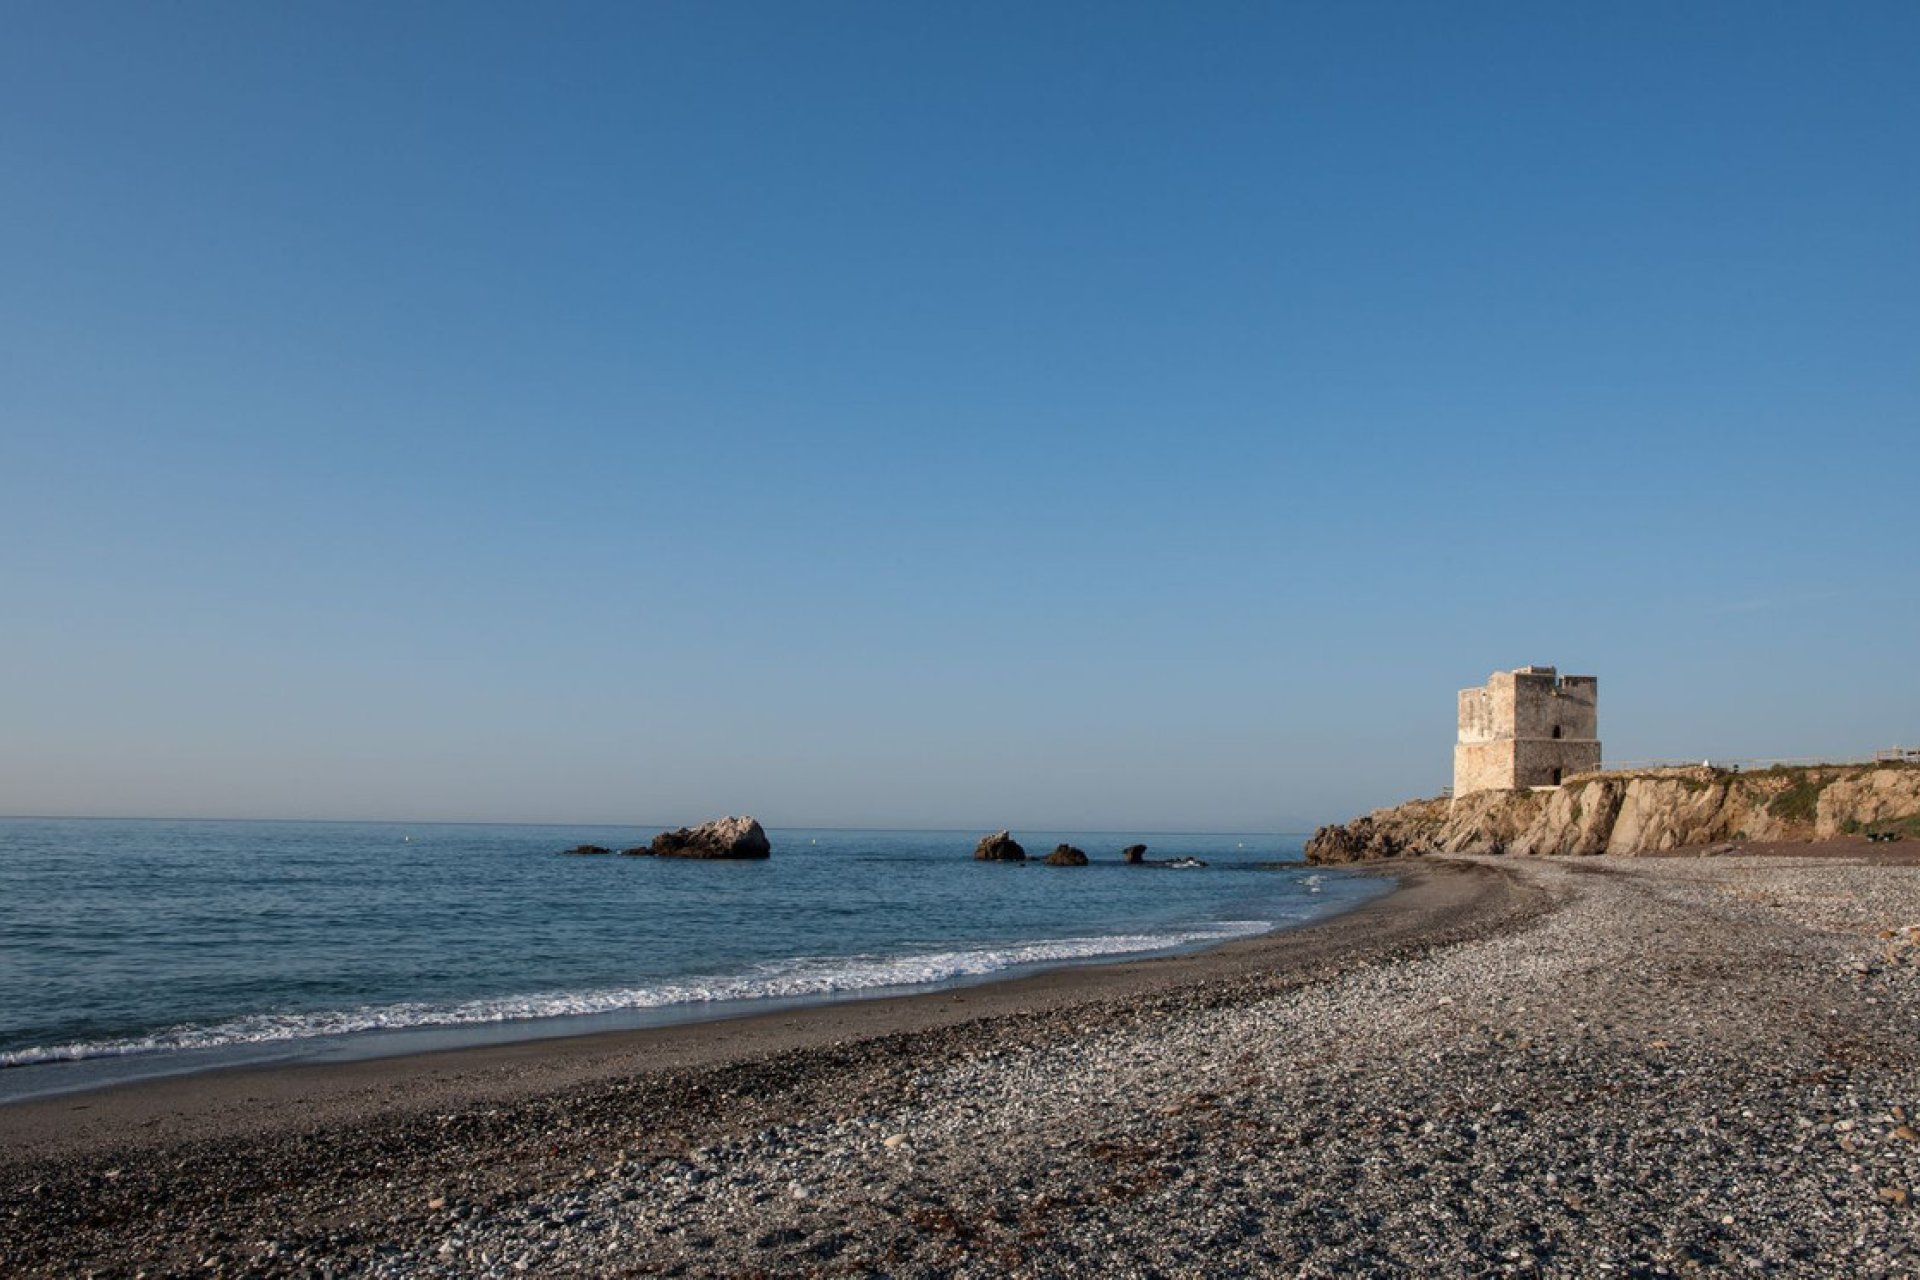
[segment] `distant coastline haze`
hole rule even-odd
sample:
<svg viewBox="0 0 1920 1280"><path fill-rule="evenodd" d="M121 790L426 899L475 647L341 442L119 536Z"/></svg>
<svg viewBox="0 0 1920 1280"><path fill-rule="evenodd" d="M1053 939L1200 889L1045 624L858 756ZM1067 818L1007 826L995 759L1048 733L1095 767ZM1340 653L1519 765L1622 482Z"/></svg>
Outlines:
<svg viewBox="0 0 1920 1280"><path fill-rule="evenodd" d="M1531 662L1599 676L1609 759L1857 756L1920 737L1920 554L1912 520L1920 461L1920 7L1257 5L319 5L14 5L0 70L0 814L678 825L748 811L774 827L1296 832L1448 786L1459 690Z"/></svg>

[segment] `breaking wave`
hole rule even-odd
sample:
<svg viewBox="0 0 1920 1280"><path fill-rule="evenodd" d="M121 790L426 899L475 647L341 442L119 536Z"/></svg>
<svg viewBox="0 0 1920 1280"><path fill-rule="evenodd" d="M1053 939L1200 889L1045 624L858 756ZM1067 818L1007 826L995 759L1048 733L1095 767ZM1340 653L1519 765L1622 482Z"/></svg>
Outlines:
<svg viewBox="0 0 1920 1280"><path fill-rule="evenodd" d="M676 979L639 987L513 996L448 1003L405 1002L337 1011L254 1014L213 1023L177 1025L145 1036L0 1051L0 1067L215 1048L417 1028L453 1027L687 1007L725 1002L808 999L929 985L989 975L1020 967L1171 950L1255 935L1274 927L1270 921L1228 921L1178 931L1060 939L894 956L807 957L765 962L737 975Z"/></svg>

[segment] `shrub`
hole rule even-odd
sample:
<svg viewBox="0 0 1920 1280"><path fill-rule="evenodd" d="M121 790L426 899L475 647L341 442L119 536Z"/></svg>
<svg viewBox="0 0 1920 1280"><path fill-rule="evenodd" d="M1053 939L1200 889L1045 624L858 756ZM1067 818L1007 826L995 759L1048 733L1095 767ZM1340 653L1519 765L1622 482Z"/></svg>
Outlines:
<svg viewBox="0 0 1920 1280"><path fill-rule="evenodd" d="M1801 775L1786 788L1774 796L1767 806L1768 812L1775 817L1789 821L1812 822L1816 815L1818 798L1823 788L1822 783L1814 778L1806 775Z"/></svg>

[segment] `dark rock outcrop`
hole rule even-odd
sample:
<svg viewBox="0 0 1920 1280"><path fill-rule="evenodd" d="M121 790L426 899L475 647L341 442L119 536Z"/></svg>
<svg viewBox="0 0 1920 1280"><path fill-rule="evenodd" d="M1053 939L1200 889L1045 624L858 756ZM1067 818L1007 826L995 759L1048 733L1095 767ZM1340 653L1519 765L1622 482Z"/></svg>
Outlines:
<svg viewBox="0 0 1920 1280"><path fill-rule="evenodd" d="M563 852L570 855L606 855L612 852L611 848L592 844L581 844Z"/></svg>
<svg viewBox="0 0 1920 1280"><path fill-rule="evenodd" d="M1136 865L1143 862L1148 846L1141 844L1134 844L1126 847L1122 852L1123 862L1130 865Z"/></svg>
<svg viewBox="0 0 1920 1280"><path fill-rule="evenodd" d="M743 860L769 858L770 843L760 823L751 817L724 817L695 827L664 832L654 838L647 852L660 857Z"/></svg>
<svg viewBox="0 0 1920 1280"><path fill-rule="evenodd" d="M1372 816L1357 818L1346 824L1329 824L1318 829L1305 844L1305 861L1315 864L1332 864L1399 857L1407 852L1407 842L1399 832Z"/></svg>
<svg viewBox="0 0 1920 1280"><path fill-rule="evenodd" d="M1045 859L1046 866L1087 866L1089 861L1085 852L1073 846L1064 843L1057 846Z"/></svg>
<svg viewBox="0 0 1920 1280"><path fill-rule="evenodd" d="M997 833L984 837L977 844L973 855L976 860L1025 862L1027 856L1023 847L1012 839L1009 831L1003 830Z"/></svg>

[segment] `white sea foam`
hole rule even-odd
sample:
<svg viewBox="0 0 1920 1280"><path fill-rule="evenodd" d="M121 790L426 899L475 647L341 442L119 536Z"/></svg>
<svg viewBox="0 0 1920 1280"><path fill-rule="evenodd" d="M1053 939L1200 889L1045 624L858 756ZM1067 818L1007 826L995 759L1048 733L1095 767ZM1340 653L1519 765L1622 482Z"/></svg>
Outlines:
<svg viewBox="0 0 1920 1280"><path fill-rule="evenodd" d="M1272 928L1270 921L1229 921L1170 932L1072 938L894 956L807 957L761 963L740 974L679 979L638 987L514 996L443 1004L409 1002L314 1013L249 1015L216 1023L180 1025L139 1037L0 1051L0 1067L204 1049L413 1028L471 1026L525 1020L608 1014L727 1002L819 998L975 978L1020 967L1167 950L1252 936Z"/></svg>

